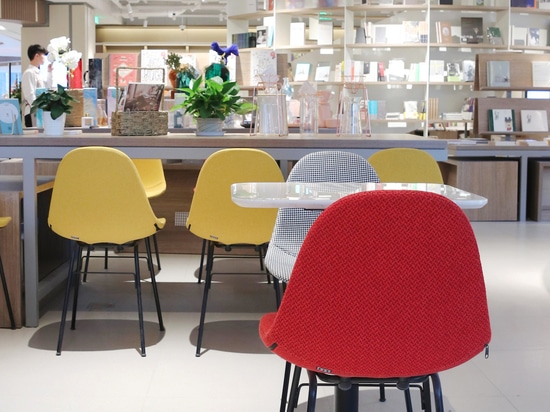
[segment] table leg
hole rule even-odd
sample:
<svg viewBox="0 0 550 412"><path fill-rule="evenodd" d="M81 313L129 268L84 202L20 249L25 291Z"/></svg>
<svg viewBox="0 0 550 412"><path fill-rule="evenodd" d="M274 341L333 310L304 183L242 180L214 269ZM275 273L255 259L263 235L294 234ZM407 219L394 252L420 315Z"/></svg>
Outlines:
<svg viewBox="0 0 550 412"><path fill-rule="evenodd" d="M335 412L358 412L358 404L359 396L358 385L352 384L350 389L346 390L342 390L337 385L335 389Z"/></svg>
<svg viewBox="0 0 550 412"><path fill-rule="evenodd" d="M37 204L35 158L29 156L23 159L23 205L24 227L24 262L25 284L25 326L30 327L34 327L38 326L39 313L38 294L38 253L37 230Z"/></svg>

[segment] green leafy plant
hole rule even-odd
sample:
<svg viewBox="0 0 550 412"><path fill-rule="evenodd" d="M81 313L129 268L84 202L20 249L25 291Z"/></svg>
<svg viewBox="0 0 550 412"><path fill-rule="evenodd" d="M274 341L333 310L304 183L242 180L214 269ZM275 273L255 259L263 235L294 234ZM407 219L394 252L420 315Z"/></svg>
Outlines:
<svg viewBox="0 0 550 412"><path fill-rule="evenodd" d="M239 94L239 87L236 82L228 81L223 81L219 76L204 80L201 75L189 88L177 89L186 94L186 99L180 104L173 106L171 110L183 109L186 113L191 115L196 118L218 118L223 120L229 115L233 113L244 114L251 112L255 106L251 103L244 100Z"/></svg>
<svg viewBox="0 0 550 412"><path fill-rule="evenodd" d="M60 117L64 113L71 113L72 106L71 102L78 102L75 98L68 94L64 86L58 85L56 90L48 90L40 94L31 105L31 113L33 113L40 109L51 112L51 116L54 120Z"/></svg>
<svg viewBox="0 0 550 412"><path fill-rule="evenodd" d="M180 69L181 61L181 56L176 53L172 52L169 52L167 58L165 59L165 63L168 67L169 69L177 71Z"/></svg>

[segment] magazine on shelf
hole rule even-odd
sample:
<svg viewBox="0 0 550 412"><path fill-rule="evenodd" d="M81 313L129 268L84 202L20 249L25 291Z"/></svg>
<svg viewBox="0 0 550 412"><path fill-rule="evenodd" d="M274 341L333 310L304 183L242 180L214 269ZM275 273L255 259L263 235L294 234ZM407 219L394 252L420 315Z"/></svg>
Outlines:
<svg viewBox="0 0 550 412"><path fill-rule="evenodd" d="M452 37L451 27L451 23L447 21L436 21L436 39L438 43L451 43L453 42Z"/></svg>
<svg viewBox="0 0 550 412"><path fill-rule="evenodd" d="M462 71L463 81L466 82L473 82L475 79L475 61L473 60L464 60L462 63Z"/></svg>
<svg viewBox="0 0 550 412"><path fill-rule="evenodd" d="M548 115L546 110L521 110L521 123L522 131L531 132L548 132Z"/></svg>
<svg viewBox="0 0 550 412"><path fill-rule="evenodd" d="M447 63L447 81L450 82L458 82L462 81L462 77L460 67L460 63L456 62L451 62Z"/></svg>
<svg viewBox="0 0 550 412"><path fill-rule="evenodd" d="M309 76L311 65L310 63L296 63L294 76L294 80L297 81L307 81L309 78Z"/></svg>
<svg viewBox="0 0 550 412"><path fill-rule="evenodd" d="M488 109L489 121L489 125L490 131L501 132L513 132L516 130L514 116L514 109Z"/></svg>
<svg viewBox="0 0 550 412"><path fill-rule="evenodd" d="M159 111L164 91L164 84L133 83L130 83L126 88L122 102L124 111Z"/></svg>
<svg viewBox="0 0 550 412"><path fill-rule="evenodd" d="M325 62L327 63L319 63L317 67L316 68L314 80L320 82L327 82L329 81L330 71L331 67L329 62Z"/></svg>
<svg viewBox="0 0 550 412"><path fill-rule="evenodd" d="M502 60L503 61L487 61L487 85L490 87L510 87L510 62Z"/></svg>
<svg viewBox="0 0 550 412"><path fill-rule="evenodd" d="M501 34L500 28L499 27L489 26L486 30L487 39L489 44L498 45L503 45L503 40Z"/></svg>
<svg viewBox="0 0 550 412"><path fill-rule="evenodd" d="M550 61L532 61L532 71L533 87L550 87Z"/></svg>

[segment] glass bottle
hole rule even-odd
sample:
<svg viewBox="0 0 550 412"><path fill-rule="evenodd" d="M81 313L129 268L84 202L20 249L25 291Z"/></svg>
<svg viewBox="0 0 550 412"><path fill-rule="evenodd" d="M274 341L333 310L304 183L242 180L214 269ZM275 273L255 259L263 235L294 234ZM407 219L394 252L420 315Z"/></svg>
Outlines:
<svg viewBox="0 0 550 412"><path fill-rule="evenodd" d="M98 99L97 106L97 126L100 127L107 127L108 125L108 118L106 113L105 100L103 99Z"/></svg>

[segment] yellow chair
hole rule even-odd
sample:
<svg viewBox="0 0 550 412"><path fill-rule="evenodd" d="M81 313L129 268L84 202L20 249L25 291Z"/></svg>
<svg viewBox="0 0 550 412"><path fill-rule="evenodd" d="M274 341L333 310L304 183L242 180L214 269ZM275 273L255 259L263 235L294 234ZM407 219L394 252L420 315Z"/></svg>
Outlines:
<svg viewBox="0 0 550 412"><path fill-rule="evenodd" d="M0 256L0 276L4 293L4 295L7 307L10 320L11 328L15 330L15 323L13 311L10 300L8 290L7 283L3 267L2 261ZM5 227L12 221L11 217L0 217L0 229Z"/></svg>
<svg viewBox="0 0 550 412"><path fill-rule="evenodd" d="M443 178L436 160L428 153L420 149L408 148L392 148L378 151L368 158L369 163L373 166L381 182L420 183L436 183L443 184Z"/></svg>
<svg viewBox="0 0 550 412"><path fill-rule="evenodd" d="M138 247L138 241L144 238L160 329L164 330L156 281L151 261L150 237L165 226L165 219L156 217L151 207L137 170L130 158L120 151L112 148L102 147L85 147L72 150L60 162L53 189L48 220L49 227L60 236L74 241L74 252L71 257L57 348L57 356L61 353L68 303L73 282L75 286L72 316L71 329L75 328L78 292L80 281L82 247L91 245L101 247L111 246L118 247L123 245L133 247L135 271L134 275L140 331L141 355L145 356L145 346Z"/></svg>
<svg viewBox="0 0 550 412"><path fill-rule="evenodd" d="M253 149L224 149L214 153L206 160L199 173L186 225L193 234L207 241L206 273L196 352L196 356L200 356L208 295L211 284L214 253L214 247L222 247L228 250L235 246L245 245L254 246L256 250L265 249L271 237L278 209L257 209L241 208L231 201L230 184L241 182L284 182L283 177L279 167L274 159L264 151ZM279 300L278 291L278 282L274 281L277 302Z"/></svg>

